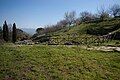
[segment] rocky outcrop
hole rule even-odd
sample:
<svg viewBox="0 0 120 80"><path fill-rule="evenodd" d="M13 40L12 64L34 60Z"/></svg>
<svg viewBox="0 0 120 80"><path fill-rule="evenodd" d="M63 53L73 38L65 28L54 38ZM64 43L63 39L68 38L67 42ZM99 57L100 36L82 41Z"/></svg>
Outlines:
<svg viewBox="0 0 120 80"><path fill-rule="evenodd" d="M120 40L120 31L118 30L119 31L115 31L110 33L106 35L103 35L102 38L109 39Z"/></svg>

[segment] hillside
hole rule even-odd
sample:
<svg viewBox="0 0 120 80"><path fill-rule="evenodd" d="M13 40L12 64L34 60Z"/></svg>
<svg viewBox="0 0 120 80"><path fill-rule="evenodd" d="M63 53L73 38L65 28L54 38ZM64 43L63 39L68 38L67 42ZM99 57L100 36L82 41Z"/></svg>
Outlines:
<svg viewBox="0 0 120 80"><path fill-rule="evenodd" d="M109 40L109 39L116 40L120 40L120 36L119 38L120 32L119 34L120 28L120 18L115 18L111 19L102 21L84 22L79 25L69 26L71 27L65 27L62 29L55 32L48 33L45 35L39 35L35 38L33 39L39 42L40 40L44 40L42 41L49 44L83 44L81 43L85 44L89 44L97 42L105 42L103 41L104 39ZM49 40L47 39L46 41L46 37L46 36L50 36L48 37L47 38L49 38ZM102 41L97 41L100 40Z"/></svg>

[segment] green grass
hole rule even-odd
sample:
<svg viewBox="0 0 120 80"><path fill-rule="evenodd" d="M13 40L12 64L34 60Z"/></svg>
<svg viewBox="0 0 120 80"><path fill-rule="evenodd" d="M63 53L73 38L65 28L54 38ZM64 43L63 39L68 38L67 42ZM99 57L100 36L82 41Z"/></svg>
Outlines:
<svg viewBox="0 0 120 80"><path fill-rule="evenodd" d="M112 52L94 51L88 51L76 46L48 46L42 45L24 46L17 46L13 45L5 46L5 45L0 47L0 80L5 79L23 80L21 79L26 80L119 80L120 78L120 53L118 52Z"/></svg>

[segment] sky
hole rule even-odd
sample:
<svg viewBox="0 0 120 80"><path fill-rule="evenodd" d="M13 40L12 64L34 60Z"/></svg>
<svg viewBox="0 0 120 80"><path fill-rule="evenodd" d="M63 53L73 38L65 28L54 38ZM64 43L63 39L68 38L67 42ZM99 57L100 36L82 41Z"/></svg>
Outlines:
<svg viewBox="0 0 120 80"><path fill-rule="evenodd" d="M76 11L77 15L78 15L83 11L88 11L94 13L96 13L98 8L100 8L102 6L106 7L104 8L109 8L111 5L116 4L120 4L120 0L0 0L0 25L2 26L5 20L6 20L8 24L12 23L10 24L16 23L18 28L35 28L33 29L40 27L44 27L46 25L56 24L59 21L63 19L64 19L64 14L65 12Z"/></svg>

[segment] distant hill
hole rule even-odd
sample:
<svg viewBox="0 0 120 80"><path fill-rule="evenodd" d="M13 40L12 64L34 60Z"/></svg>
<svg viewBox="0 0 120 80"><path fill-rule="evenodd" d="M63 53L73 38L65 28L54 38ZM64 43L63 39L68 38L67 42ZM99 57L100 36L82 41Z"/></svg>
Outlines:
<svg viewBox="0 0 120 80"><path fill-rule="evenodd" d="M18 28L29 34L30 35L36 34L35 33L36 29L30 28ZM8 24L8 26L10 30L11 32L12 30L12 24Z"/></svg>
<svg viewBox="0 0 120 80"><path fill-rule="evenodd" d="M30 35L36 34L35 33L36 29L28 28L21 28L21 29Z"/></svg>

